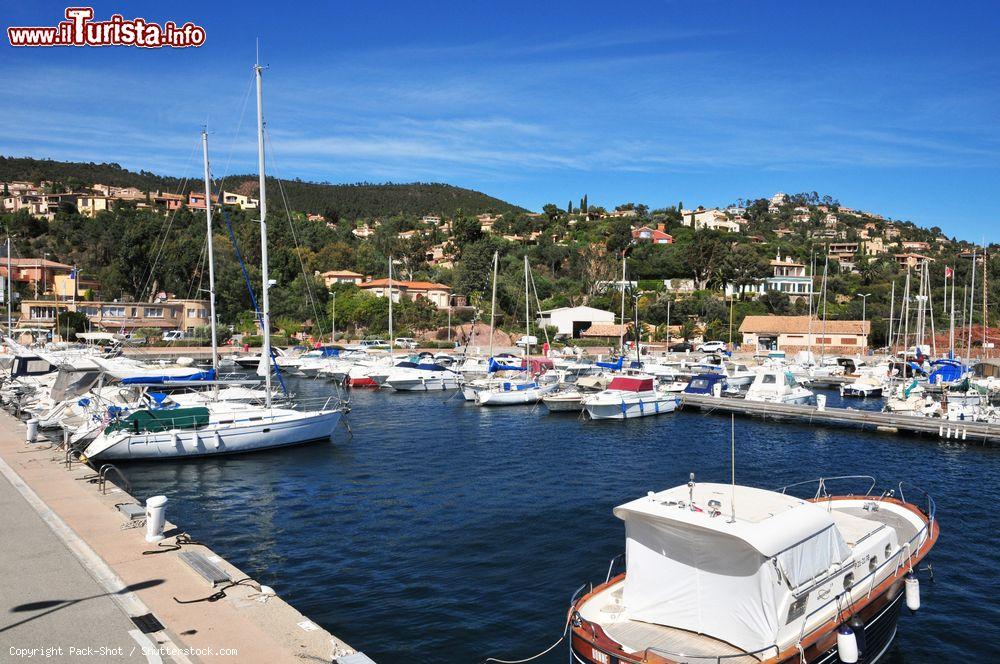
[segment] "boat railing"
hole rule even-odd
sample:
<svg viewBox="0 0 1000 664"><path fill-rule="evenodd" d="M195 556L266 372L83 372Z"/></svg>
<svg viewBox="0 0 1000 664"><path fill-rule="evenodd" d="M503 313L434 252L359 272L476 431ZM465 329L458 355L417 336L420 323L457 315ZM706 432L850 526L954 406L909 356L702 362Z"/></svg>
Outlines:
<svg viewBox="0 0 1000 664"><path fill-rule="evenodd" d="M804 616L800 642L821 627L826 621L821 621L809 631L805 631L810 619L836 602L839 610L842 602L846 601L848 607L855 601L854 594L855 589L867 584L868 589L864 596L869 597L878 583L880 572L890 565L894 565L892 573L884 576L881 581L913 571L913 559L931 534L936 515L936 504L932 497L925 491L917 489L922 492L928 501L927 520L910 539L900 545L895 552L880 564L869 570L868 574L856 580L841 593L836 595L818 606ZM829 581L829 575L819 583L812 585L804 591L797 592L796 597L807 594L817 587ZM836 576L854 569L853 565L840 568L832 576ZM905 501L902 497L902 481L900 487L901 500ZM876 500L883 500L884 495Z"/></svg>
<svg viewBox="0 0 1000 664"><path fill-rule="evenodd" d="M790 484L779 488L774 491L784 494L787 493L787 489L814 484L818 485L813 499L817 499L830 496L827 492L827 483L832 481L851 480L865 480L870 482L870 485L864 494L859 495L869 496L876 486L877 482L874 477L866 475L846 475L842 476L821 477Z"/></svg>
<svg viewBox="0 0 1000 664"><path fill-rule="evenodd" d="M715 662L720 664L728 661L741 659L751 657L759 661L764 656L773 652L772 656L776 657L780 652L780 650L776 643L768 646L752 651L721 655L696 655L672 652L658 647L653 647L647 648L645 652L667 657L675 661L684 662Z"/></svg>
<svg viewBox="0 0 1000 664"><path fill-rule="evenodd" d="M611 580L613 570L617 562L623 560L624 560L625 553L620 553L613 557L610 561L605 583L607 583Z"/></svg>

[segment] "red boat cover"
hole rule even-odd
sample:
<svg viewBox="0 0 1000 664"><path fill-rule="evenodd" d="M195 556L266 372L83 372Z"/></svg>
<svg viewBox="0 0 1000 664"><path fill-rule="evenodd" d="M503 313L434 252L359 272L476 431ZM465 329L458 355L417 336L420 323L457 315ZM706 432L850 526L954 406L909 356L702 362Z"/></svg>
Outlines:
<svg viewBox="0 0 1000 664"><path fill-rule="evenodd" d="M653 390L653 378L614 377L607 389L611 390L632 391L637 392Z"/></svg>
<svg viewBox="0 0 1000 664"><path fill-rule="evenodd" d="M552 359L539 357L540 358L534 358L522 359L521 367L523 368L527 367L530 373L535 374L542 374L554 368L554 363Z"/></svg>

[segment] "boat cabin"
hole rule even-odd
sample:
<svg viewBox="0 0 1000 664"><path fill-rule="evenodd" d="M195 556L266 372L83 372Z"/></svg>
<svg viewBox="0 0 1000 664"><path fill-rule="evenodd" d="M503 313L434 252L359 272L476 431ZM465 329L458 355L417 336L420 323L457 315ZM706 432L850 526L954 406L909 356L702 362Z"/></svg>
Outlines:
<svg viewBox="0 0 1000 664"><path fill-rule="evenodd" d="M715 385L721 385L723 390L726 388L726 376L722 374L713 372L697 374L689 381L688 385L684 388L683 392L687 394L710 395L714 394Z"/></svg>

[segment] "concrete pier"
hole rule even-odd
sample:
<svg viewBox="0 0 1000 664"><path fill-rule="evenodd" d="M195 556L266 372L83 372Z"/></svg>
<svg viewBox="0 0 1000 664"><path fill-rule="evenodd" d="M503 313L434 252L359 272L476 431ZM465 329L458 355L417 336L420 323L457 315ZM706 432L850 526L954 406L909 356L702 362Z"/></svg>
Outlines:
<svg viewBox="0 0 1000 664"><path fill-rule="evenodd" d="M182 545L179 549L145 556L144 551L169 548L184 530L168 520L162 547L145 542L144 529L122 515L115 504L139 502L110 481L104 494L99 489L93 469L77 462L67 467L64 451L46 442L25 444L24 425L9 415L0 412L0 521L4 534L0 557L4 580L0 587L0 661L11 662L32 657L55 662L262 662L360 662L371 661L281 600L282 582L279 570L272 579L248 579L246 574L214 553L207 545ZM240 585L214 587L179 555L195 551ZM209 597L224 589L225 596L189 604L177 602ZM261 594L259 583L273 586L278 596Z"/></svg>
<svg viewBox="0 0 1000 664"><path fill-rule="evenodd" d="M827 407L823 409L813 406L748 401L741 398L718 397L702 395L681 394L681 406L686 409L695 408L709 412L755 416L812 425L852 427L890 433L919 433L943 439L967 443L993 446L1000 442L1000 425L980 422L959 421L892 413Z"/></svg>

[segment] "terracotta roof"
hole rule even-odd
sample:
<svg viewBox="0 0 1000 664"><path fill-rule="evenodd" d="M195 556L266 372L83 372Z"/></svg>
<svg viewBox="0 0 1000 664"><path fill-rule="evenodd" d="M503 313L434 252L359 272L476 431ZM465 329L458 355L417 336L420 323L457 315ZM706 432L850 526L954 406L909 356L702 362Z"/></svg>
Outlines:
<svg viewBox="0 0 1000 664"><path fill-rule="evenodd" d="M806 334L811 330L813 334L845 334L866 335L870 333L871 321L841 320L828 320L824 323L821 319L813 318L810 325L809 316L772 316L750 315L745 317L739 328L740 333L799 333Z"/></svg>
<svg viewBox="0 0 1000 664"><path fill-rule="evenodd" d="M396 288L401 288L409 290L451 290L449 286L432 282L418 281L408 281L392 280L391 285ZM390 284L390 279L376 279L359 285L362 288L388 287Z"/></svg>
<svg viewBox="0 0 1000 664"><path fill-rule="evenodd" d="M627 329L627 325L607 323L595 323L586 330L581 333L581 337L618 337L623 335Z"/></svg>

